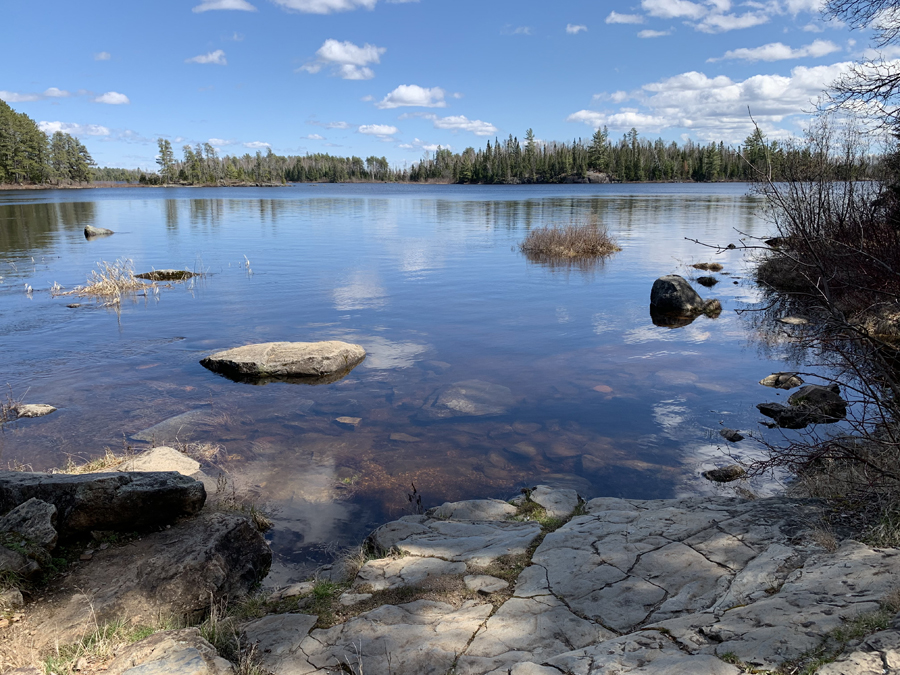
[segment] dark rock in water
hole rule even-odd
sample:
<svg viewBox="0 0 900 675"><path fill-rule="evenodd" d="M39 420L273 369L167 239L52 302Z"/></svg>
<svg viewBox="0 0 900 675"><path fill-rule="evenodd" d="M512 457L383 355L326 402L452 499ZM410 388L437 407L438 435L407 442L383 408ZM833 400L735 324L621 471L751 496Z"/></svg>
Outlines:
<svg viewBox="0 0 900 675"><path fill-rule="evenodd" d="M714 299L704 301L700 295L696 292L684 278L678 275L667 275L657 279L654 283L651 292L650 303L651 317L666 314L681 318L694 317L702 313L715 318L721 313L721 305L719 301ZM654 319L655 325L674 325L679 322L665 323L662 318Z"/></svg>
<svg viewBox="0 0 900 675"><path fill-rule="evenodd" d="M132 531L136 529L168 524L182 516L193 515L200 511L206 499L206 492L201 482L174 472L105 473L74 475L5 471L0 473L0 511L7 511L34 498L54 505L57 510L57 530L62 537L95 530Z"/></svg>
<svg viewBox="0 0 900 675"><path fill-rule="evenodd" d="M427 399L421 410L422 417L433 419L441 419L464 416L488 416L505 414L515 403L511 390L504 386L477 380L468 380L440 388Z"/></svg>
<svg viewBox="0 0 900 675"><path fill-rule="evenodd" d="M186 270L166 269L156 270L146 273L136 274L135 277L137 278L155 281L183 281L198 276L197 274Z"/></svg>
<svg viewBox="0 0 900 675"><path fill-rule="evenodd" d="M366 352L362 346L339 341L317 342L275 342L249 345L215 353L200 362L204 367L237 381L264 384L271 381L283 381L310 384L326 384L340 380L366 358Z"/></svg>
<svg viewBox="0 0 900 675"><path fill-rule="evenodd" d="M82 306L81 303L73 303L69 304L66 304L67 308L77 308Z"/></svg>
<svg viewBox="0 0 900 675"><path fill-rule="evenodd" d="M0 519L0 532L9 533L16 533L24 537L32 543L48 551L53 551L59 538L56 528L57 518L57 509L54 505L35 498L31 498L13 509Z"/></svg>
<svg viewBox="0 0 900 675"><path fill-rule="evenodd" d="M791 406L808 412L814 419L815 423L827 423L837 421L846 417L846 402L840 397L840 388L836 383L827 386L815 385L806 385L790 396L788 402Z"/></svg>
<svg viewBox="0 0 900 675"><path fill-rule="evenodd" d="M717 284L720 281L714 277L710 276L702 276L697 278L697 283L698 283L706 287L711 287Z"/></svg>
<svg viewBox="0 0 900 675"><path fill-rule="evenodd" d="M731 429L727 428L724 428L719 431L720 435L728 441L735 443L741 441L745 437L736 430Z"/></svg>
<svg viewBox="0 0 900 675"><path fill-rule="evenodd" d="M798 376L796 372L779 372L768 376L759 381L760 385L787 390L803 385L804 381Z"/></svg>
<svg viewBox="0 0 900 675"><path fill-rule="evenodd" d="M704 271L721 271L724 267L718 263L698 263L692 265L693 268Z"/></svg>
<svg viewBox="0 0 900 675"><path fill-rule="evenodd" d="M85 238L89 239L97 237L103 237L108 236L114 234L114 231L104 228L100 228L89 225L84 226L84 234Z"/></svg>
<svg viewBox="0 0 900 675"><path fill-rule="evenodd" d="M703 472L701 475L708 480L715 482L723 483L732 482L745 476L746 472L740 465L730 465L728 466L719 468Z"/></svg>
<svg viewBox="0 0 900 675"><path fill-rule="evenodd" d="M763 403L756 406L762 414L775 420L777 426L790 429L799 429L804 428L814 421L806 411L800 410L777 403Z"/></svg>

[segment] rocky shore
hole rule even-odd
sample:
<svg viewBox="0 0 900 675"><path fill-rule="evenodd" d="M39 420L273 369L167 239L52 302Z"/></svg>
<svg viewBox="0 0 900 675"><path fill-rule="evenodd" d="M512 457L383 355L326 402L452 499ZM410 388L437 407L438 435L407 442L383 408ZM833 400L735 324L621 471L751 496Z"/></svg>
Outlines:
<svg viewBox="0 0 900 675"><path fill-rule="evenodd" d="M232 664L195 628L164 630L105 655L71 663L61 672L320 675L335 673L468 675L733 674L744 672L815 672L824 675L900 672L899 550L879 550L823 530L818 502L781 497L753 500L721 497L649 501L601 498L585 502L572 490L540 486L509 501L476 500L444 504L421 515L408 515L375 530L366 543L365 556L321 569L314 580L277 589L258 587L272 556L250 514L206 504L205 477L196 462L168 448L157 448L112 472L74 476L3 473L0 477L0 501L10 513L0 523L8 534L52 549L84 535L84 528L113 528L90 536L106 541L87 551L44 588L7 605L0 633L0 657L18 673L50 672L35 667L55 651L109 625L159 625L160 616L177 620L169 625L195 625L219 611L246 658ZM181 509L144 509L156 519L139 534L129 536L109 517L85 516L90 504L125 504L150 481L182 488ZM43 517L29 524L14 515L24 507L41 502ZM143 471L147 468L176 468L170 472ZM245 608L229 614L225 606Z"/></svg>

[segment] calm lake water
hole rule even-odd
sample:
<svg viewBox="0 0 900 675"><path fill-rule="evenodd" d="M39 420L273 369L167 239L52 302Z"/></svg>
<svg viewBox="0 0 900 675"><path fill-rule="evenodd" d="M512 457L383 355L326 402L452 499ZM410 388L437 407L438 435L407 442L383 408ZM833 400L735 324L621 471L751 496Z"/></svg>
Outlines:
<svg viewBox="0 0 900 675"><path fill-rule="evenodd" d="M778 394L757 384L761 377L784 368L760 342L749 320L733 311L759 299L740 250L718 255L684 238L724 244L768 231L745 184L720 185L509 186L302 185L275 189L127 189L0 192L0 382L15 399L56 405L59 411L47 417L16 422L0 433L0 463L25 463L39 470L102 455L105 447L187 444L209 457L208 472L227 471L274 515L275 581L297 578L341 547L357 543L375 526L411 510L407 495L414 483L426 508L450 500L487 496L504 498L539 482L576 487L582 495L659 498L712 491L698 472L756 450L752 440L729 446L717 434L721 426L756 430L760 417L753 406ZM213 351L254 342L327 340L358 342L369 351L366 361L338 383L316 387L279 383L257 386L235 383L204 369L198 361ZM623 249L604 263L586 268L551 267L530 262L516 248L530 228L593 218L606 225ZM725 264L717 286L700 294L721 299L724 313L674 330L653 325L648 307L651 284L661 274L698 275L689 264L712 260ZM119 312L86 299L52 295L54 282L68 290L84 282L98 262L129 258L138 272L175 267L206 272L203 278L123 300ZM432 419L422 410L444 387L476 379L497 394L501 415ZM81 231L86 224L113 229L115 236L87 241ZM355 428L335 422L341 415L362 418Z"/></svg>

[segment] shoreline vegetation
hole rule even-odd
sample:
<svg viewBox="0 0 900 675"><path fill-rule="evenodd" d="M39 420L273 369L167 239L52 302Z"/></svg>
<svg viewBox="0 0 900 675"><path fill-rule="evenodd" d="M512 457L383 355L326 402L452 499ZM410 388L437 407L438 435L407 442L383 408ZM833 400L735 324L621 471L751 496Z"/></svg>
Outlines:
<svg viewBox="0 0 900 675"><path fill-rule="evenodd" d="M529 128L522 140L513 136L486 142L484 149L467 148L458 154L439 146L434 153L426 151L422 159L407 166L391 166L386 157L342 157L321 153L281 156L270 149L240 156L222 155L209 143L183 146L181 160L177 160L170 140L158 137L157 170L97 167L86 147L70 135L58 131L49 138L32 119L0 101L0 189L73 189L140 186L265 187L301 183L369 183L498 185L666 182L744 182L754 180L764 166L774 180L781 179L784 167L799 160L802 149L765 138L759 128L736 147L714 142L704 145L688 140L681 144L644 138L633 128L617 140L612 140L606 127L597 130L589 139L576 138L570 142L540 141ZM879 164L874 162L867 177L875 177Z"/></svg>

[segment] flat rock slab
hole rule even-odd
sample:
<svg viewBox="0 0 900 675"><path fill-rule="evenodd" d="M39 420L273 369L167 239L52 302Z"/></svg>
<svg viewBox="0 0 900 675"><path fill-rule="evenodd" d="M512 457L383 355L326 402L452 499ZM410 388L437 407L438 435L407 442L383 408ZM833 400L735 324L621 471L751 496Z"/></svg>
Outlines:
<svg viewBox="0 0 900 675"><path fill-rule="evenodd" d="M234 669L231 663L219 656L215 648L201 636L197 628L160 632L126 647L103 671L107 675L233 675Z"/></svg>
<svg viewBox="0 0 900 675"><path fill-rule="evenodd" d="M464 581L466 588L472 591L488 594L504 590L509 587L509 582L490 575L468 575L464 577Z"/></svg>
<svg viewBox="0 0 900 675"><path fill-rule="evenodd" d="M101 473L77 475L0 471L0 512L9 510L33 498L52 504L57 508L57 529L61 536L96 530L131 530L168 524L180 517L197 514L207 499L203 483L174 472Z"/></svg>
<svg viewBox="0 0 900 675"><path fill-rule="evenodd" d="M173 471L189 477L200 471L200 463L175 449L167 446L158 446L138 455L128 458L117 467L121 471L133 472L150 471Z"/></svg>
<svg viewBox="0 0 900 675"><path fill-rule="evenodd" d="M267 572L271 562L271 552L262 535L244 513L205 513L121 546L95 551L91 561L74 567L70 574L57 583L57 590L44 601L34 604L24 620L8 630L34 634L27 643L37 649L55 642L65 644L76 641L99 625L125 617L137 624L150 625L162 615L180 620L201 618L212 602L228 602L243 596ZM12 635L8 644L17 644Z"/></svg>
<svg viewBox="0 0 900 675"><path fill-rule="evenodd" d="M13 408L17 418L33 418L45 416L54 412L58 409L48 404L18 404Z"/></svg>
<svg viewBox="0 0 900 675"><path fill-rule="evenodd" d="M504 501L493 499L482 499L478 500L469 500L457 502L448 502L432 509L427 513L430 517L443 520L455 520L460 521L464 520L477 521L481 520L498 521L504 521L508 520L517 513L516 507Z"/></svg>
<svg viewBox="0 0 900 675"><path fill-rule="evenodd" d="M242 629L247 645L255 645L258 654L262 662L273 666L277 665L281 666L285 660L289 661L299 651L299 647L318 620L317 616L298 614L277 614L263 617L245 624Z"/></svg>
<svg viewBox="0 0 900 675"><path fill-rule="evenodd" d="M290 648L279 653L262 651L260 655L263 667L281 675L326 675L346 667L357 673L361 669L373 675L444 675L450 670L460 653L491 612L491 604L465 603L458 609L446 603L421 600L397 606L385 605L332 628L314 630L298 642L296 637L292 639ZM252 633L261 644L268 640L264 632L257 629Z"/></svg>
<svg viewBox="0 0 900 675"><path fill-rule="evenodd" d="M394 588L420 586L428 579L445 576L466 574L466 566L464 562L452 562L436 558L425 558L410 556L396 559L385 559L370 561L362 566L357 575L354 586L368 585L374 592Z"/></svg>
<svg viewBox="0 0 900 675"><path fill-rule="evenodd" d="M200 361L203 366L213 371L235 380L261 384L271 381L292 381L310 384L322 384L334 382L342 378L365 359L366 353L362 346L339 341L317 342L275 342L248 345L215 353Z"/></svg>
<svg viewBox="0 0 900 675"><path fill-rule="evenodd" d="M510 389L504 386L479 380L467 380L440 388L427 399L420 412L423 417L433 419L443 419L470 416L490 416L503 415L516 403Z"/></svg>
<svg viewBox="0 0 900 675"><path fill-rule="evenodd" d="M408 554L421 557L433 557L456 562L467 562L477 565L488 565L500 556L523 554L542 531L540 526L533 522L451 521L429 519L423 516L410 516L378 528L371 536L372 542L382 550L388 551L393 548Z"/></svg>

